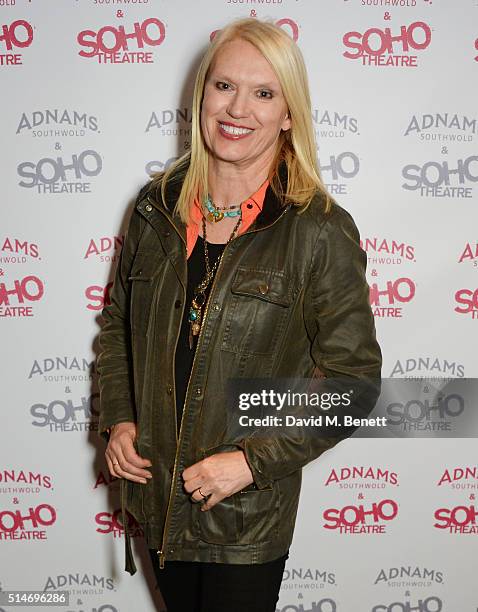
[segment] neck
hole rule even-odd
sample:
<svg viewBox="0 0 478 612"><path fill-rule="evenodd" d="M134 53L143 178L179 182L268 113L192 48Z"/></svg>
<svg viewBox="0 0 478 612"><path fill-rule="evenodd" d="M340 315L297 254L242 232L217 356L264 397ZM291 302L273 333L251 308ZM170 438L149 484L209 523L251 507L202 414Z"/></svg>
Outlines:
<svg viewBox="0 0 478 612"><path fill-rule="evenodd" d="M210 195L214 204L221 207L227 205L239 204L257 191L267 178L272 159L262 159L256 160L246 167L237 166L229 162L225 162L210 155L208 165L208 186Z"/></svg>

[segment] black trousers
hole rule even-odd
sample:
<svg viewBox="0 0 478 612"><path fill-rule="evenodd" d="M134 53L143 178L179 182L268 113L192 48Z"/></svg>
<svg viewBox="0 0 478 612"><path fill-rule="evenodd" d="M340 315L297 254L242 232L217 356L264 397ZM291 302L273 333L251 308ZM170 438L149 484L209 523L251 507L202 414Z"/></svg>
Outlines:
<svg viewBox="0 0 478 612"><path fill-rule="evenodd" d="M169 612L275 612L284 569L289 553L273 561L259 564L228 564L204 562L166 561L163 569L159 569L158 555L156 549L149 549L157 583Z"/></svg>

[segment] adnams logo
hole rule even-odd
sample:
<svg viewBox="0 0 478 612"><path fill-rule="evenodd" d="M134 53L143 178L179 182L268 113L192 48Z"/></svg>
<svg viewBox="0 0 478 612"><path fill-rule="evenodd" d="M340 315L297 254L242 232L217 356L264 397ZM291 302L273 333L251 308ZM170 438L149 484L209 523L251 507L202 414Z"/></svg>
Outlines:
<svg viewBox="0 0 478 612"><path fill-rule="evenodd" d="M83 137L95 133L100 133L98 118L85 112L80 112L76 110L64 108L53 108L48 109L23 112L18 123L16 134L27 134L34 138L39 138L52 137L56 138L71 137Z"/></svg>

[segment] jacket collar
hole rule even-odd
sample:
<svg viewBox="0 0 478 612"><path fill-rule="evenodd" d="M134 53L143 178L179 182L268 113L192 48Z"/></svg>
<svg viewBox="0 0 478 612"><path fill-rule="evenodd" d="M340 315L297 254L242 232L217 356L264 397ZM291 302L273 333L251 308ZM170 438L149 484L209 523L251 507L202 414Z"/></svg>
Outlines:
<svg viewBox="0 0 478 612"><path fill-rule="evenodd" d="M185 225L176 215L173 219L173 210L180 193L183 182L189 165L185 164L177 170L168 182L166 193L166 200L163 206L160 190L160 186L156 188L152 195L154 198L154 203L160 210L164 208L179 228ZM266 192L263 204L262 209L249 229L260 229L272 223L279 217L286 207L275 194L269 184ZM286 190L288 174L286 162L282 161L279 166L279 177L284 190Z"/></svg>

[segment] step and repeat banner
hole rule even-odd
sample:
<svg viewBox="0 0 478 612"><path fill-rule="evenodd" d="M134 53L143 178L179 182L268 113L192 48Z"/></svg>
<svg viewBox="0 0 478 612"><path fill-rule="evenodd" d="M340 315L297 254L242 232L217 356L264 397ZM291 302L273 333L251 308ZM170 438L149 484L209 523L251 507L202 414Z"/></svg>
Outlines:
<svg viewBox="0 0 478 612"><path fill-rule="evenodd" d="M478 3L472 0L0 0L0 123L1 145L0 309L3 424L0 449L0 591L70 591L69 605L59 608L73 612L117 612L164 610L140 530L132 527L137 573L132 577L124 571L124 543L118 496L119 480L110 478L104 458L105 443L98 437L97 337L135 195L151 173L166 167L189 146L191 131L191 94L198 64L212 33L237 16L273 19L299 43L308 67L313 103L313 118L322 177L333 197L354 216L367 255L371 302L384 358L383 377L422 380L435 389L445 380L477 377L478 261L478 149L477 145ZM478 468L476 439L453 437L454 412L424 399L412 409L404 403L397 408L401 424L417 434L403 439L347 439L305 468L296 534L283 578L278 612L477 612L478 594L474 569L477 556ZM420 431L449 430L449 438L422 437ZM28 609L2 603L0 610Z"/></svg>

